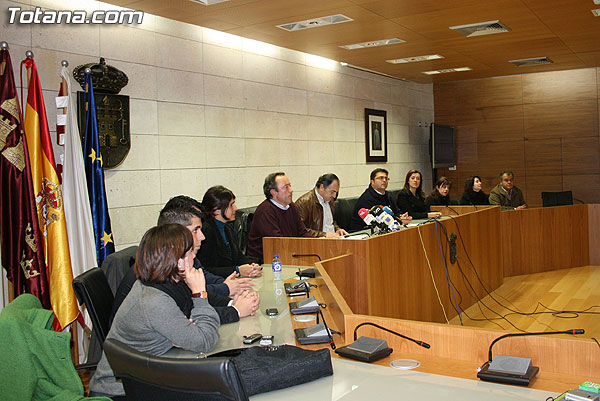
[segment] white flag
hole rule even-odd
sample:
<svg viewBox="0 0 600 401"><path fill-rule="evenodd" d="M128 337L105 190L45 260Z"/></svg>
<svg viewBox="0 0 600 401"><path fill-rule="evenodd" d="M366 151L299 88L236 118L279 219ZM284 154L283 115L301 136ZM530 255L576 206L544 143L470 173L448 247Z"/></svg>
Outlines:
<svg viewBox="0 0 600 401"><path fill-rule="evenodd" d="M93 226L83 159L83 154L71 90L71 84L68 69L64 66L61 71L61 77L66 81L67 89L65 96L57 98L57 107L67 107L66 117L59 118L60 123L64 123L64 145L63 192L64 206L73 276L75 277L97 265ZM85 357L87 346L81 342L86 338L78 325L80 363ZM89 317L85 316L86 325L89 325Z"/></svg>

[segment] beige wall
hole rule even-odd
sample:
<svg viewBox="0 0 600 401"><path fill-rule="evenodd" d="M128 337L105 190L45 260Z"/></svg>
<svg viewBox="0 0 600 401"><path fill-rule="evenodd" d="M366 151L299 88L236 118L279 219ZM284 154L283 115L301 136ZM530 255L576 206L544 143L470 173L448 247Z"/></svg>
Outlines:
<svg viewBox="0 0 600 401"><path fill-rule="evenodd" d="M122 166L106 172L106 185L115 242L118 249L138 242L142 234L155 223L160 207L172 196L183 193L200 199L208 186L221 184L233 189L240 207L255 205L262 201L262 182L269 172L284 170L291 179L296 198L313 186L319 174L334 172L342 179L341 197L358 196L368 184L368 173L379 164L365 164L364 107L387 110L389 161L384 166L392 178L390 189L400 188L406 171L416 167L424 172L426 189L431 187L427 146L428 128L418 126L419 121L428 124L433 120L433 89L431 85L414 84L354 70L298 52L271 46L146 14L142 26L74 25L43 26L37 25L13 26L3 18L0 39L8 41L15 70L27 49L33 49L43 87L50 128L54 131L55 111L53 104L58 88L58 75L61 59L68 59L71 68L84 63L97 62L100 56L127 74L130 81L121 93L130 96L131 116L131 151ZM112 6L90 1L37 1L22 3L0 0L0 11L14 5L24 8L39 6L54 9L116 9Z"/></svg>

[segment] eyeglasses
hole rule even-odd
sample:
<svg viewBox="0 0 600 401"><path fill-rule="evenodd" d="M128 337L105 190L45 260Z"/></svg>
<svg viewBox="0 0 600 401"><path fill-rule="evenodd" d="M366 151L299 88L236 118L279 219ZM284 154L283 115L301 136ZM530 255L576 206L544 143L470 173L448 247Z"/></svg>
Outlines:
<svg viewBox="0 0 600 401"><path fill-rule="evenodd" d="M391 179L389 177L385 176L379 176L374 178L377 180L390 181Z"/></svg>

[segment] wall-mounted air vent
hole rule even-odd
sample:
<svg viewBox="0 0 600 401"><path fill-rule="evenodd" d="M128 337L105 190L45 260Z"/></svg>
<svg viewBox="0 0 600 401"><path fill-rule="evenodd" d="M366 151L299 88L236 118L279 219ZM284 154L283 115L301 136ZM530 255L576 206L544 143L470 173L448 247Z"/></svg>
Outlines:
<svg viewBox="0 0 600 401"><path fill-rule="evenodd" d="M458 33L466 37L470 37L493 34L509 32L512 30L498 20L494 20L496 21L491 21L472 24L457 26L448 27Z"/></svg>
<svg viewBox="0 0 600 401"><path fill-rule="evenodd" d="M534 57L536 58L531 58L515 60L509 60L509 62L514 64L519 67L532 66L547 64L551 64L554 62L553 61L546 57Z"/></svg>
<svg viewBox="0 0 600 401"><path fill-rule="evenodd" d="M347 22L353 21L353 19L341 14L315 18L302 21L295 22L278 25L276 26L282 29L289 31L296 31L311 28L321 27L322 26Z"/></svg>

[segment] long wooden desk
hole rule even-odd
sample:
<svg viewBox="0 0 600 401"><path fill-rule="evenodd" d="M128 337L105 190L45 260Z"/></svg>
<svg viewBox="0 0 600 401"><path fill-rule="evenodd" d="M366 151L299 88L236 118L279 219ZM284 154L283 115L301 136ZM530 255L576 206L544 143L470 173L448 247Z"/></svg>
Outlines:
<svg viewBox="0 0 600 401"><path fill-rule="evenodd" d="M329 267L328 272L336 286L354 313L425 321L444 322L457 314L452 305L454 301L449 297L446 285L448 278L462 295L462 306L466 308L476 302L477 298L485 296L485 287L479 286L472 291L463 278L463 274L471 282L483 281L488 291L496 289L502 283L503 273L501 244L500 211L498 207L483 210L387 234L363 239L263 238L264 256L279 253L283 263L315 263L315 258L292 258L292 254L319 254L322 259L338 258ZM449 247L444 233L457 235L456 246L462 271L451 264ZM479 279L473 270L471 263L477 268ZM444 268L444 260L449 272Z"/></svg>

